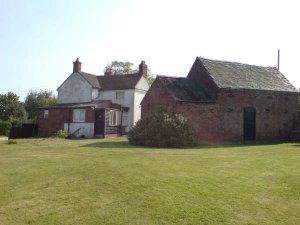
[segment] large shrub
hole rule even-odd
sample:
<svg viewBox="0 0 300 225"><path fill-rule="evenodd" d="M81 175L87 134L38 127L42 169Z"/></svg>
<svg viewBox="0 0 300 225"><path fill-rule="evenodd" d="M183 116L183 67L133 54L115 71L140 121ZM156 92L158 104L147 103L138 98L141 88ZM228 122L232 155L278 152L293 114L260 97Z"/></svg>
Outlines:
<svg viewBox="0 0 300 225"><path fill-rule="evenodd" d="M172 147L176 148L191 147L196 145L196 141L194 133L192 126L188 122L183 116L179 114L171 115L163 111L158 111L138 121L134 127L129 131L128 138L130 144L137 145L142 145L154 147Z"/></svg>
<svg viewBox="0 0 300 225"><path fill-rule="evenodd" d="M0 119L0 135L4 135L8 136L10 129L12 126L10 122L8 121L1 121Z"/></svg>

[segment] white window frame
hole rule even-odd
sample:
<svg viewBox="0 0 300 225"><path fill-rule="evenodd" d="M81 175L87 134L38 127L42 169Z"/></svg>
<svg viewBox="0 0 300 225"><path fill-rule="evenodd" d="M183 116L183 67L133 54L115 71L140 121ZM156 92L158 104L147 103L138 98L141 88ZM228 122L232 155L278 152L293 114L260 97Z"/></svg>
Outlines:
<svg viewBox="0 0 300 225"><path fill-rule="evenodd" d="M86 109L74 109L73 112L73 122L85 122L86 113Z"/></svg>
<svg viewBox="0 0 300 225"><path fill-rule="evenodd" d="M118 126L120 122L119 119L119 113L121 113L117 110L110 110L109 117L109 126Z"/></svg>
<svg viewBox="0 0 300 225"><path fill-rule="evenodd" d="M49 117L49 110L44 110L44 119L50 118Z"/></svg>

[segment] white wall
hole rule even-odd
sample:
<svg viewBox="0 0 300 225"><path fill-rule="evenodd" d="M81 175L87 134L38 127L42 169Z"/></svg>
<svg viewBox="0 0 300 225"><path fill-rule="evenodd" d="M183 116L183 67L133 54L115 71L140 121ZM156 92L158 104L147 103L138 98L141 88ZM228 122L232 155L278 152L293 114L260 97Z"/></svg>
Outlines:
<svg viewBox="0 0 300 225"><path fill-rule="evenodd" d="M58 102L59 104L66 103L90 102L92 97L92 88L90 84L79 74L77 73L72 73L67 79L58 89Z"/></svg>
<svg viewBox="0 0 300 225"><path fill-rule="evenodd" d="M142 76L138 83L136 84L135 89L143 90L147 91L148 90L150 86L146 78Z"/></svg>
<svg viewBox="0 0 300 225"><path fill-rule="evenodd" d="M135 107L133 118L133 124L135 124L140 118L141 120L141 105L140 105L142 100L144 97L146 93L146 91L142 90L135 90L134 99L134 109Z"/></svg>
<svg viewBox="0 0 300 225"><path fill-rule="evenodd" d="M129 89L125 90L117 90L101 91L100 94L99 98L96 99L103 100L110 100L114 103L121 104L122 106L129 107L128 118L128 126L132 126L133 125L134 117L133 119L134 109L134 96L135 90L133 89ZM123 101L120 101L116 99L116 92L120 92L120 91L124 92L124 97Z"/></svg>
<svg viewBox="0 0 300 225"><path fill-rule="evenodd" d="M94 137L94 123L70 123L69 132L69 134L71 134L80 128L82 128L79 131L74 134L77 137L81 137L83 135L88 138L90 138ZM64 123L64 131L67 132L68 132L68 123Z"/></svg>

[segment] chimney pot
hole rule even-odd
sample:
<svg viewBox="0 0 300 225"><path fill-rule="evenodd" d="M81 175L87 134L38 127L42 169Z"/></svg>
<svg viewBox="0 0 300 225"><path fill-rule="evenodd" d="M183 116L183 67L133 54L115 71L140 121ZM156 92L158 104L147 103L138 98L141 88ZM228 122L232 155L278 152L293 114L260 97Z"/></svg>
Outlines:
<svg viewBox="0 0 300 225"><path fill-rule="evenodd" d="M74 63L73 61L73 73L76 73L81 72L81 61L80 63L79 59L78 57Z"/></svg>

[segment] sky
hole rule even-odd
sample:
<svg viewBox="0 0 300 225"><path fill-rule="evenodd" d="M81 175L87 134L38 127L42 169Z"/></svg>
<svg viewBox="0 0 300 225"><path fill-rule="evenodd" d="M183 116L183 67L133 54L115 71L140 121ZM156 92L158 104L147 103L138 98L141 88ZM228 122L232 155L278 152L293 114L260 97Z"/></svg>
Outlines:
<svg viewBox="0 0 300 225"><path fill-rule="evenodd" d="M300 19L299 7L296 0L205 0L98 0L47 0L0 0L0 93L4 94L11 91L17 94L22 102L30 90L51 90L57 95L56 88L72 73L73 63L78 57L82 63L82 71L98 75L103 74L104 67L112 60L130 61L137 67L141 60L145 60L152 73L156 75L181 76L185 78L197 56L213 59L238 62L263 66L277 66L277 52L280 48L280 70L296 88L300 88L300 69L299 65L300 39L300 31L299 27Z"/></svg>

